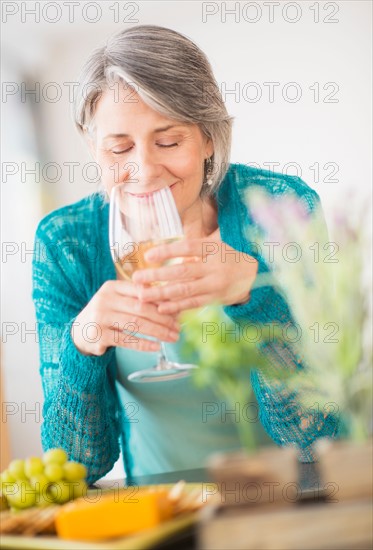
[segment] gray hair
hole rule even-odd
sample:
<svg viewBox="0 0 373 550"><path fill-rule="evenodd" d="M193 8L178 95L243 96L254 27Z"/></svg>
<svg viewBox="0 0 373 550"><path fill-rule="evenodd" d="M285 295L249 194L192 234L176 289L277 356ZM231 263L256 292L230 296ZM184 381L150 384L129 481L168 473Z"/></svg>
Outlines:
<svg viewBox="0 0 373 550"><path fill-rule="evenodd" d="M105 45L94 50L84 66L79 79L78 92L75 99L73 115L76 126L81 133L92 132L96 104L105 90L110 89L114 82L120 80L134 89L145 103L162 114L183 122L197 124L205 136L211 139L214 147L211 186L203 185L203 193L209 194L220 184L228 168L231 142L232 119L228 114L209 62L206 56L191 40L179 33L167 28L150 25L141 25L126 29L110 37Z"/></svg>

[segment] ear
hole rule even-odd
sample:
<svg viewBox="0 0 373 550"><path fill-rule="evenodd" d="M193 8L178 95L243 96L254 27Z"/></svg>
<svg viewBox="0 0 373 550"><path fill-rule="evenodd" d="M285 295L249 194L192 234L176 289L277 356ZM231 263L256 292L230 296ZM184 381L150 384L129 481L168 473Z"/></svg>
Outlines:
<svg viewBox="0 0 373 550"><path fill-rule="evenodd" d="M214 147L211 138L208 138L205 149L205 157L206 159L211 157L213 155L214 151Z"/></svg>

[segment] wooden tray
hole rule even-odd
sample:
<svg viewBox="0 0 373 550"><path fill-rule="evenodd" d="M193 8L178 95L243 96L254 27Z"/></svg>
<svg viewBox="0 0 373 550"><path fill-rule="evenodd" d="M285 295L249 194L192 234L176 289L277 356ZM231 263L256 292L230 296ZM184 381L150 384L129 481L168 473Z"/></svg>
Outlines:
<svg viewBox="0 0 373 550"><path fill-rule="evenodd" d="M172 536L182 532L196 523L199 516L199 512L194 512L181 515L161 524L154 528L142 531L134 535L118 538L101 542L85 542L61 539L56 536L46 536L44 535L31 537L19 535L0 535L0 547L6 549L29 550L96 550L94 549L107 550L145 550L150 549ZM188 491L201 487L201 483L187 483L185 489ZM171 487L175 484L163 484L156 487Z"/></svg>
<svg viewBox="0 0 373 550"><path fill-rule="evenodd" d="M31 550L86 550L105 549L110 550L114 549L129 550L145 550L153 548L155 545L165 540L169 537L182 531L193 525L196 521L198 513L194 513L168 521L151 530L144 531L135 535L100 543L69 541L60 539L56 536L42 536L28 537L5 535L0 537L0 547L6 549Z"/></svg>

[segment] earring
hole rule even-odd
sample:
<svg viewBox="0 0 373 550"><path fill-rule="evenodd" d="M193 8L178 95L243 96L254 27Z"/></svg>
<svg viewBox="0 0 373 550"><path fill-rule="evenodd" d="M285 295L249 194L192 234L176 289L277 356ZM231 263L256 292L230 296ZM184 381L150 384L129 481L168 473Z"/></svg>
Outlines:
<svg viewBox="0 0 373 550"><path fill-rule="evenodd" d="M210 157L205 160L205 174L204 183L209 186L211 186L213 183L212 177L213 169L213 164L212 157Z"/></svg>

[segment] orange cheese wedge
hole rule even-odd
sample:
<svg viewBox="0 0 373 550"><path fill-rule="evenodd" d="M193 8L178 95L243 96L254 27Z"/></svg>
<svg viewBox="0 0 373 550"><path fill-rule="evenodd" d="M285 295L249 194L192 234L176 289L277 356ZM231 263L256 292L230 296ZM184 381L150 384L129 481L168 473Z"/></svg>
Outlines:
<svg viewBox="0 0 373 550"><path fill-rule="evenodd" d="M167 490L160 490L156 492L140 489L135 492L133 488L102 495L93 502L91 497L87 496L76 500L63 506L57 516L55 522L58 536L65 539L96 541L132 534L155 526L172 516L172 505L169 499Z"/></svg>

